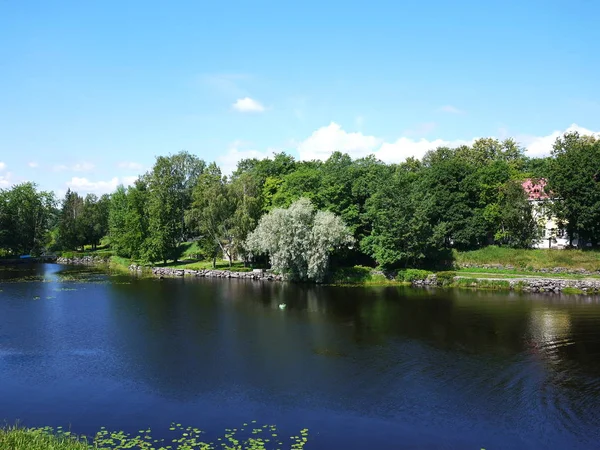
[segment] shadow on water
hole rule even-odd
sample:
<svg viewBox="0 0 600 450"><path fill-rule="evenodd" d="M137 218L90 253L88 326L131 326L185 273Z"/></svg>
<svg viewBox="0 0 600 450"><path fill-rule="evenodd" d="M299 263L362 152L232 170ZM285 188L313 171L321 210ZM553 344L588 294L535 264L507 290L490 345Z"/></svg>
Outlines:
<svg viewBox="0 0 600 450"><path fill-rule="evenodd" d="M86 431L113 424L117 427L163 426L174 419L218 431L251 419L276 423L291 431L306 426L314 433L312 448L360 448L368 445L380 448L584 448L600 440L600 305L597 298L463 291L429 291L400 287L346 288L232 280L188 279L140 279L111 277L94 270L79 271L51 265L29 274L40 279L26 283L13 282L0 284L0 397L0 416L43 422L70 421ZM53 291L55 298L45 299L44 288L74 286L75 291Z"/></svg>

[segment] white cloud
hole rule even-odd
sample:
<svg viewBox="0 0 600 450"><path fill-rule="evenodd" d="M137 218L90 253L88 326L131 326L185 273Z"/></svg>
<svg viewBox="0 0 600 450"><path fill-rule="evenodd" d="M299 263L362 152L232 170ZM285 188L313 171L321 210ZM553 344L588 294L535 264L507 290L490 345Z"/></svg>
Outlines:
<svg viewBox="0 0 600 450"><path fill-rule="evenodd" d="M14 180L11 172L6 172L5 174L1 175L0 176L0 189L2 189L9 188L15 184L16 184L16 180Z"/></svg>
<svg viewBox="0 0 600 450"><path fill-rule="evenodd" d="M526 152L529 157L541 157L550 155L553 145L557 138L568 132L577 132L582 135L594 135L600 138L600 131L594 131L581 127L576 124L573 124L563 131L555 131L548 135L543 137L527 136L523 136L516 139L519 141L526 147Z"/></svg>
<svg viewBox="0 0 600 450"><path fill-rule="evenodd" d="M70 181L66 182L67 187L79 193L93 193L97 195L100 195L113 192L119 184L130 185L137 179L137 176L127 176L125 177L113 177L112 179L105 181L91 181L83 177L72 177Z"/></svg>
<svg viewBox="0 0 600 450"><path fill-rule="evenodd" d="M53 166L53 170L58 172L60 171L64 171L85 172L90 171L94 169L95 165L89 162L81 162L70 165L61 164Z"/></svg>
<svg viewBox="0 0 600 450"><path fill-rule="evenodd" d="M40 166L39 165L37 162L33 161L32 161L28 163L28 167L32 168L36 168Z"/></svg>
<svg viewBox="0 0 600 450"><path fill-rule="evenodd" d="M245 97L237 100L233 105L234 109L240 112L261 112L265 111L265 107L259 102L249 97Z"/></svg>
<svg viewBox="0 0 600 450"><path fill-rule="evenodd" d="M368 136L358 132L352 133L345 132L336 122L331 122L328 126L318 129L309 137L298 145L298 152L301 159L305 160L322 159L327 159L333 151L339 151L349 154L354 157L362 157L370 154L384 142L382 140L373 136Z"/></svg>
<svg viewBox="0 0 600 450"><path fill-rule="evenodd" d="M454 106L450 105L445 105L440 107L437 111L440 112L448 113L453 114L462 114L465 112L464 111Z"/></svg>
<svg viewBox="0 0 600 450"><path fill-rule="evenodd" d="M6 164L4 162L0 161L0 171L2 171L6 169Z"/></svg>
<svg viewBox="0 0 600 450"><path fill-rule="evenodd" d="M245 144L241 141L234 141L226 153L217 158L217 162L224 175L230 175L237 167L237 163L242 160L254 158L261 159L270 158L277 150L269 148L265 151L261 151L249 149L239 149L240 146Z"/></svg>
<svg viewBox="0 0 600 450"><path fill-rule="evenodd" d="M142 164L134 162L130 162L124 161L125 162L120 162L116 165L119 169L138 170L142 171L144 167Z"/></svg>
<svg viewBox="0 0 600 450"><path fill-rule="evenodd" d="M329 126L320 128L297 146L300 159L305 160L310 160L314 159L325 160L330 156L333 151L340 151L348 154L354 158L359 158L374 154L377 158L389 163L398 163L411 156L421 158L427 151L440 146L458 146L471 141L448 141L440 139L432 140L421 139L417 140L406 137L402 137L393 142L386 142L382 139L360 133L344 131L338 124L332 122Z"/></svg>

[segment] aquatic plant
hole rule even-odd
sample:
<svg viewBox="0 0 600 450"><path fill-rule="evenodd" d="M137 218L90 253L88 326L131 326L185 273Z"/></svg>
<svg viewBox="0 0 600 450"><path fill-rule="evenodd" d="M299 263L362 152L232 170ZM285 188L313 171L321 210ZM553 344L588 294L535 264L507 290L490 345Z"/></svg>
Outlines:
<svg viewBox="0 0 600 450"><path fill-rule="evenodd" d="M308 429L302 429L297 435L289 437L286 444L280 436L275 425L266 425L258 426L255 421L243 424L240 428L226 429L224 435L215 441L206 441L202 436L205 432L197 428L191 427L185 427L180 423L172 423L169 430L179 435L168 441L161 439L153 439L150 428L140 430L134 435L119 431L109 431L103 427L92 437L77 435L60 427L26 428L16 426L0 428L0 448L15 450L45 450L49 449L58 450L117 450L132 449L155 450L190 450L194 449L203 450L266 450L271 448L297 450L302 450L308 441Z"/></svg>

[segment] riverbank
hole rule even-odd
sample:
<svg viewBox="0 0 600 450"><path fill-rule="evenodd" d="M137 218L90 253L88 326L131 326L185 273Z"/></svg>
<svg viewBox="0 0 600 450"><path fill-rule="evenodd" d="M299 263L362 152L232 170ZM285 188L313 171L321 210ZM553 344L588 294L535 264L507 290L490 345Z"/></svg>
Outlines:
<svg viewBox="0 0 600 450"><path fill-rule="evenodd" d="M492 290L509 290L521 292L579 294L600 294L600 271L580 268L553 267L527 270L498 264L488 265L473 265L453 271L432 272L416 269L410 269L397 272L387 272L363 266L340 269L334 272L326 284L338 286L374 287L379 286L410 286L424 288L450 288ZM108 255L88 255L74 256L58 257L55 262L60 264L79 265L107 265L113 270L129 273L160 278L173 277L240 279L259 281L285 281L285 276L261 269L251 269L238 266L228 269L209 269L204 262L185 261L169 266L142 266L126 259Z"/></svg>

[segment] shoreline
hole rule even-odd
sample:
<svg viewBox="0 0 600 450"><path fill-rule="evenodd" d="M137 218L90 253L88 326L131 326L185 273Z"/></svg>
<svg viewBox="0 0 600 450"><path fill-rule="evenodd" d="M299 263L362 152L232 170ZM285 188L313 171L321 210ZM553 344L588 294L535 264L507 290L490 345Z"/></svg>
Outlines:
<svg viewBox="0 0 600 450"><path fill-rule="evenodd" d="M372 280L349 280L327 283L322 285L345 287L377 287L410 286L416 288L457 288L477 290L489 290L543 293L552 293L600 295L600 279L570 279L537 275L563 274L567 273L588 274L581 270L568 270L559 267L533 271L534 277L519 276L496 278L492 276L478 277L473 274L463 276L457 273L450 277L446 276L442 277L432 274L423 279L419 279L408 282L396 280L393 274L384 274L374 268L371 272ZM188 277L203 278L240 279L259 281L286 281L284 276L260 269L252 271L237 271L218 269L193 269L162 267L145 267L135 264L126 265L110 257L90 256L68 258L58 257L43 257L39 258L0 260L0 265L19 265L29 263L55 263L65 265L106 265L133 275L147 274L155 278L183 278ZM490 269L508 269L504 265L485 265ZM469 266L475 269L475 264Z"/></svg>

